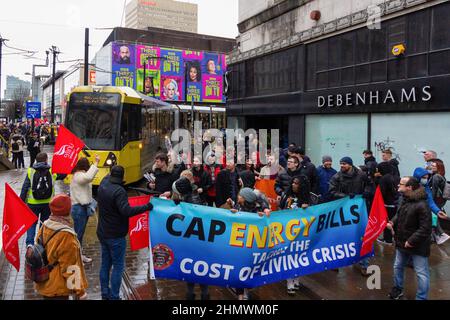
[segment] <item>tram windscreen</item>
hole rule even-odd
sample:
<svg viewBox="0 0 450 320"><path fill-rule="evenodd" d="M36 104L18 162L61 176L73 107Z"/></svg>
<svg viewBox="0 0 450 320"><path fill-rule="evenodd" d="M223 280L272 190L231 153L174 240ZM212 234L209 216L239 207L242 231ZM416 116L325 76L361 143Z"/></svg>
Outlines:
<svg viewBox="0 0 450 320"><path fill-rule="evenodd" d="M121 102L121 95L114 93L73 93L70 97L67 116L66 125L68 129L85 142L88 147L93 150L114 150L116 146L118 125L118 120Z"/></svg>

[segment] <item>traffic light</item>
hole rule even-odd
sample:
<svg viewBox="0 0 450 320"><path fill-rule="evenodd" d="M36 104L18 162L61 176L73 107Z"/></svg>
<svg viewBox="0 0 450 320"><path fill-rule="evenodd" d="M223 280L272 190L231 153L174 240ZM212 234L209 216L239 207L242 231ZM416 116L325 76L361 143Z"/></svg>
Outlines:
<svg viewBox="0 0 450 320"><path fill-rule="evenodd" d="M22 117L22 110L20 106L19 106L15 108L15 119L21 119Z"/></svg>

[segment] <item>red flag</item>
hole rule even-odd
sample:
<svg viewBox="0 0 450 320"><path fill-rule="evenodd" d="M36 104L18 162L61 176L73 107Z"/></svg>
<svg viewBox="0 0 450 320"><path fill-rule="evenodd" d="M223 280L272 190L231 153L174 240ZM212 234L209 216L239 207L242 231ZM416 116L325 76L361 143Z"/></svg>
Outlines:
<svg viewBox="0 0 450 320"><path fill-rule="evenodd" d="M20 198L8 184L5 184L5 198L3 215L2 236L3 250L8 261L19 271L20 267L20 263L18 241L23 234L37 221L37 217L25 203Z"/></svg>
<svg viewBox="0 0 450 320"><path fill-rule="evenodd" d="M53 158L52 165L52 173L66 174L70 174L72 170L75 166L77 162L79 153L85 145L84 142L77 137L62 125L61 124L58 132L58 136L55 145Z"/></svg>
<svg viewBox="0 0 450 320"><path fill-rule="evenodd" d="M141 214L130 218L129 221L129 228L130 246L132 251L134 251L149 247L149 211ZM147 204L150 200L151 196L147 195L143 196L133 197L129 198L129 202L130 206L139 206Z"/></svg>
<svg viewBox="0 0 450 320"><path fill-rule="evenodd" d="M386 226L388 217L387 212L383 198L381 192L380 187L377 187L371 208L368 222L363 239L363 242L360 254L360 256L364 256L372 251L373 244L378 236L383 232Z"/></svg>

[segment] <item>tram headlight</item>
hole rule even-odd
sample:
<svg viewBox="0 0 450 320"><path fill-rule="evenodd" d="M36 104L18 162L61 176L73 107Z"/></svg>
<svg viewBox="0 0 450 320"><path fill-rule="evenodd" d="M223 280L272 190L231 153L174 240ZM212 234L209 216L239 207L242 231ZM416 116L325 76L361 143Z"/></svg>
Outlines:
<svg viewBox="0 0 450 320"><path fill-rule="evenodd" d="M103 166L106 166L111 167L117 164L117 159L114 153L112 152L110 152L107 157L105 162L104 162Z"/></svg>

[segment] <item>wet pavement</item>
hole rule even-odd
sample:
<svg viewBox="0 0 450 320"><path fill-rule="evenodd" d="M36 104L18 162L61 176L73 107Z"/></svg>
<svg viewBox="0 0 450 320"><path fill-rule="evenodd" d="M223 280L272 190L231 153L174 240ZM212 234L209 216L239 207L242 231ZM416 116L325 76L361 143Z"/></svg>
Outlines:
<svg viewBox="0 0 450 320"><path fill-rule="evenodd" d="M318 300L322 299L331 300L383 300L388 299L388 294L392 286L394 247L375 243L375 257L371 258L370 264L379 266L381 276L380 280L381 288L370 290L367 285L368 278L362 276L359 269L353 266L342 268L337 271L329 271L302 277L302 286L295 296L289 296L286 291L286 281L264 286L250 290L250 298L258 300ZM148 262L149 254L148 250L130 251L128 246L126 258L126 270L122 284L121 294L124 299L147 300L185 300L186 284L181 281L161 279L148 281ZM20 240L21 269L18 273L4 258L3 251L0 255L0 298L4 300L35 300L40 298L34 290L32 281L25 279L23 261L25 246L25 235ZM432 245L430 261L430 288L429 299L438 300L450 300L450 240L442 245ZM85 265L89 286L88 292L89 298L97 300L101 298L99 281L100 257L100 245L96 236L97 216L92 216L89 221L84 239L84 253L93 259L93 262ZM27 170L11 170L0 172L0 221L2 221L4 192L4 185L6 181L19 194ZM405 299L411 300L415 299L416 279L413 269L407 268L405 275ZM235 295L227 288L211 286L209 290L212 300L231 300L236 299ZM56 193L67 192L68 188L61 180L56 183ZM200 295L200 291L197 285L196 290L197 300ZM29 158L25 157L25 165L29 164ZM130 196L138 195L133 191ZM49 147L44 151L51 152Z"/></svg>

